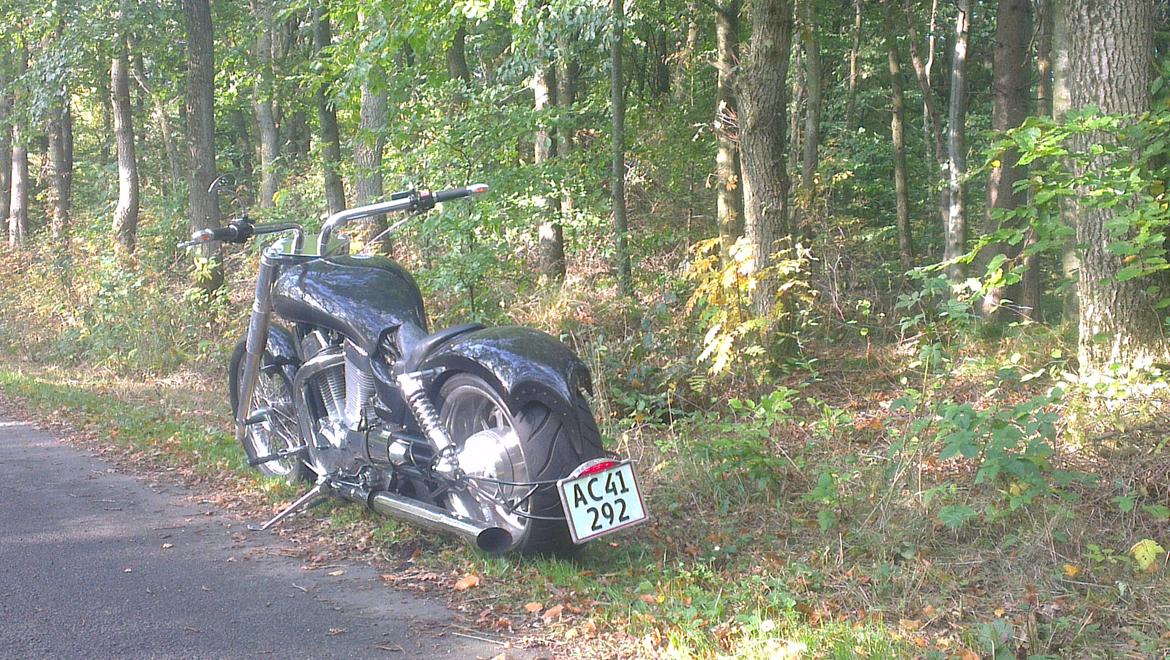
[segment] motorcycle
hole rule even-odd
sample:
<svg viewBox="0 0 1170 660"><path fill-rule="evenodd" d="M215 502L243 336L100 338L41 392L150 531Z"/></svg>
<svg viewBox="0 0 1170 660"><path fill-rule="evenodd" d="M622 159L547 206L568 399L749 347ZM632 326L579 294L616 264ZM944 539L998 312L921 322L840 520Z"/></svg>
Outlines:
<svg viewBox="0 0 1170 660"><path fill-rule="evenodd" d="M407 214L383 233L390 233L439 204L484 194L488 187L480 184L435 192L413 189L396 193L384 202L343 210L328 217L314 242L297 223L254 224L245 212L225 226L197 231L181 249L216 241L241 244L261 236L278 235L261 253L250 321L228 364L228 385L237 438L251 466L268 476L311 485L305 493L263 524L247 525L260 532L330 497L341 498L430 529L451 533L490 553L512 552L566 554L588 541L649 519L632 463L606 452L585 395L591 391L591 373L576 355L551 335L523 327L487 327L473 322L431 332L418 284L404 267L384 256L350 255L349 240L337 233L350 221L393 213Z"/></svg>

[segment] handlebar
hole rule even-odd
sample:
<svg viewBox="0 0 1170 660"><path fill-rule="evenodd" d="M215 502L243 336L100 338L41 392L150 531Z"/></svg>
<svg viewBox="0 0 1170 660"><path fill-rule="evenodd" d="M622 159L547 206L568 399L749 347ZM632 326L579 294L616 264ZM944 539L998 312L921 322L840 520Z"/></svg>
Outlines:
<svg viewBox="0 0 1170 660"><path fill-rule="evenodd" d="M318 244L323 255L333 233L350 221L400 211L424 211L432 209L435 204L487 192L488 188L487 184L473 184L465 187L440 191L435 193L425 189L404 191L393 194L388 201L341 211L332 215L327 219L318 236Z"/></svg>
<svg viewBox="0 0 1170 660"><path fill-rule="evenodd" d="M333 233L350 221L400 211L416 212L429 210L437 204L487 192L487 184L473 184L465 187L445 190L433 193L425 189L414 189L393 193L387 201L345 210L332 214L323 225L318 238L319 249L323 252ZM180 244L178 248L183 249L213 241L243 243L254 236L295 230L297 247L302 243L303 228L295 223L282 223L254 225L245 214L224 227L203 229L192 234L191 240Z"/></svg>

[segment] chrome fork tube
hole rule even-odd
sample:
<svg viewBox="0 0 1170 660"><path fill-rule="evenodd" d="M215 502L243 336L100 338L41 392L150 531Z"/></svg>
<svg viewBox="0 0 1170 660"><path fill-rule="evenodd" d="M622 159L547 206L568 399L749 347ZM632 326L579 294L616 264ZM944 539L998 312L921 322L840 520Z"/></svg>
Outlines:
<svg viewBox="0 0 1170 660"><path fill-rule="evenodd" d="M258 380L262 358L266 345L271 313L271 298L272 286L278 272L278 263L264 252L261 258L257 279L252 311L245 342L246 352L243 361L243 373L240 378L239 405L236 418L236 440L242 443L246 433L247 421L251 413L252 398Z"/></svg>

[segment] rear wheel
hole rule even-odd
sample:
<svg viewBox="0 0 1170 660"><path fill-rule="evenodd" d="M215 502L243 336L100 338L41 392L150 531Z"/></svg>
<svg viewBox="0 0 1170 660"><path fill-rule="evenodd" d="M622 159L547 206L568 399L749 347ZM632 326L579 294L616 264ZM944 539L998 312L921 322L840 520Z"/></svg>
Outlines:
<svg viewBox="0 0 1170 660"><path fill-rule="evenodd" d="M249 460L278 453L283 450L294 449L303 445L293 402L291 382L295 373L290 365L262 364L249 410L253 412L264 409L269 410L264 419L247 426L243 441L243 448ZM268 477L282 478L289 483L309 480L312 474L300 457L296 455L264 462L255 467ZM233 416L237 415L240 403L240 384L242 380L244 357L246 353L245 342L241 340L233 353L229 368L229 386Z"/></svg>
<svg viewBox="0 0 1170 660"><path fill-rule="evenodd" d="M600 436L587 403L579 396L570 415L560 414L539 403L528 403L518 410L487 381L473 374L459 373L447 380L440 389L440 418L455 444L460 467L470 478L466 489L448 494L445 504L455 513L507 529L513 536L513 550L529 553L569 554L575 549L565 521L555 485L525 486L516 484L556 480L565 476L582 462L602 456Z"/></svg>

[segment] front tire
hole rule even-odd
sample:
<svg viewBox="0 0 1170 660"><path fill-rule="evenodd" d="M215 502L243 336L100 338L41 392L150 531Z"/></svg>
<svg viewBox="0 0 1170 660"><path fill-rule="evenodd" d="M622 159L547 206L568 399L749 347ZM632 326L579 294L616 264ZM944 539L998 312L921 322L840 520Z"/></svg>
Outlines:
<svg viewBox="0 0 1170 660"><path fill-rule="evenodd" d="M242 444L249 461L287 449L292 449L303 445L297 420L291 385L295 371L291 366L274 364L265 353L250 407L252 411L267 407L272 411L267 419L248 426ZM292 456L259 464L256 468L266 476L283 479L291 484L310 480L313 475L300 457ZM240 383L242 379L244 358L246 354L245 341L241 340L236 346L229 364L229 393L234 421L238 413L240 402Z"/></svg>
<svg viewBox="0 0 1170 660"><path fill-rule="evenodd" d="M449 494L443 503L455 513L506 528L514 536L511 550L532 554L570 555L577 547L571 539L555 485L540 485L529 496L530 487L505 484L500 482L526 483L558 480L566 476L582 462L603 456L598 428L586 401L578 394L570 415L555 412L541 403L533 402L520 406L504 397L492 384L474 374L458 373L447 380L439 390L440 418L455 444L461 468L472 478L468 489ZM513 502L513 509L503 503Z"/></svg>

